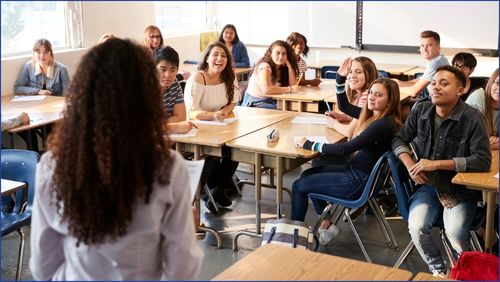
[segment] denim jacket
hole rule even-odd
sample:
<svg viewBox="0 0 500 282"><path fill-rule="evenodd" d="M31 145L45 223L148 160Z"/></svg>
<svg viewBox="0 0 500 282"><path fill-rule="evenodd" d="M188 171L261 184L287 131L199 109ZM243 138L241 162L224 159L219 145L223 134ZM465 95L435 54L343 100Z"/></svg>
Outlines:
<svg viewBox="0 0 500 282"><path fill-rule="evenodd" d="M455 171L439 170L427 173L429 179L434 179L432 185L436 187L441 203L446 207L452 207L461 202L468 201L478 201L482 194L478 191L468 189L464 186L451 183L451 179L455 176L456 172L467 171L489 171L491 164L491 153L485 120L480 112L460 100L450 114L443 122L437 132L433 156L431 155L434 117L437 109L430 101L418 103L411 112L404 126L395 136L392 142L392 147L396 156L404 152L411 153L407 145L411 142L415 145L415 149L419 158L439 160L454 160L456 164Z"/></svg>
<svg viewBox="0 0 500 282"><path fill-rule="evenodd" d="M14 90L16 94L38 95L38 91L42 89L45 81L47 91L50 90L54 96L63 96L68 88L70 83L70 77L67 68L62 64L54 60L54 65L50 71L50 75L46 77L42 74L40 72L32 61L28 61L24 66L14 86Z"/></svg>

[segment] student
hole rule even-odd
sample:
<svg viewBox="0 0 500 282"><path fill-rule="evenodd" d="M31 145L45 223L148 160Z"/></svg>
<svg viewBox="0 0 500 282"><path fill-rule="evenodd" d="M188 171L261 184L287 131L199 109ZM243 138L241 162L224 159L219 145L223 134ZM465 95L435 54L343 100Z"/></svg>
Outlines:
<svg viewBox="0 0 500 282"><path fill-rule="evenodd" d="M466 87L465 85L464 90L464 94L461 95L461 100L466 101L469 96L476 91L480 89L484 88L485 84L484 78L474 77L470 77L474 70L477 64L476 58L470 53L461 52L454 55L452 61L452 65L457 68L461 70L465 75L467 79Z"/></svg>
<svg viewBox="0 0 500 282"><path fill-rule="evenodd" d="M292 201L291 220L304 221L307 210L309 193L317 193L354 199L360 196L373 167L382 154L391 149L391 141L396 131L401 127L399 101L399 88L395 82L386 78L378 78L369 86L369 93L367 101L361 110L357 106L351 105L345 111L356 117L354 130L351 139L345 143L327 144L309 141L305 137L298 141L297 146L334 156L340 156L355 153L351 160L344 164L329 165L314 167L304 171L299 179L294 182L292 188L293 192ZM320 244L325 245L337 235L340 230L327 218L321 223L319 240ZM326 206L326 202L313 200L316 212L320 215ZM345 96L345 84L337 84L337 97Z"/></svg>
<svg viewBox="0 0 500 282"><path fill-rule="evenodd" d="M26 112L22 112L22 113L13 117L4 119L3 117L1 120L1 131L2 131L17 127L21 125L26 125L30 123L30 118Z"/></svg>
<svg viewBox="0 0 500 282"><path fill-rule="evenodd" d="M110 39L115 38L117 38L111 33L106 33L102 35L98 41L97 45L98 44L101 44Z"/></svg>
<svg viewBox="0 0 500 282"><path fill-rule="evenodd" d="M486 91L481 88L476 91L472 93L465 102L478 110L485 116L486 120L486 124L488 132L491 149L498 150L499 146L498 114L499 104L499 90L498 83L499 73L499 69L497 68L490 77L486 86Z"/></svg>
<svg viewBox="0 0 500 282"><path fill-rule="evenodd" d="M320 78L316 78L308 81L305 77L305 73L308 67L305 61L301 56L307 57L309 50L305 36L297 32L292 32L287 38L287 42L292 48L294 52L298 67L300 80L299 85L305 85L318 86L321 82Z"/></svg>
<svg viewBox="0 0 500 282"><path fill-rule="evenodd" d="M64 65L54 60L52 45L47 39L38 39L33 46L33 55L32 60L26 63L14 85L14 92L17 94L40 95L46 95L63 96L65 93L69 85L70 79L68 71Z"/></svg>
<svg viewBox="0 0 500 282"><path fill-rule="evenodd" d="M250 67L250 63L246 47L239 39L235 26L231 24L226 24L223 28L218 40L219 41L225 44L227 48L230 52L232 54L234 66L239 67Z"/></svg>
<svg viewBox="0 0 500 282"><path fill-rule="evenodd" d="M256 63L243 99L242 106L276 109L277 105L276 100L264 95L276 95L288 93L296 93L300 91L300 87L297 84L297 79L298 69L294 53L289 44L281 40L277 40L271 44L262 58Z"/></svg>
<svg viewBox="0 0 500 282"><path fill-rule="evenodd" d="M218 120L222 121L231 116L234 108L239 99L240 95L232 65L232 58L226 46L222 43L217 41L208 46L199 67L199 71L193 74L187 81L184 94L190 120ZM205 175L211 169L212 171L208 181L208 185L215 189L214 198L217 204L224 207L230 206L232 202L224 193L224 189L232 184L231 178L236 170L238 163L231 160L230 155L223 152L224 157L220 158L210 156L205 158ZM212 213L216 213L215 207L208 200L205 205Z"/></svg>
<svg viewBox="0 0 500 282"><path fill-rule="evenodd" d="M82 59L70 89L69 102L64 114L65 118L57 125L49 140L50 151L43 155L37 167L36 185L31 232L31 251L30 268L36 280L194 280L198 278L203 254L195 239L193 218L190 200L188 173L181 156L170 148L161 122L164 112L161 102L159 83L156 78L154 63L143 48L127 40L112 39L92 48Z"/></svg>
<svg viewBox="0 0 500 282"><path fill-rule="evenodd" d="M440 38L439 34L433 31L427 30L420 33L420 54L427 62L425 70L421 77L408 81L401 81L397 79L394 79L400 87L400 91L414 98L427 87L428 91L431 91L430 83L438 67L444 65L449 65L448 59L440 54Z"/></svg>
<svg viewBox="0 0 500 282"><path fill-rule="evenodd" d="M163 48L164 44L164 39L160 30L157 26L151 25L145 28L143 35L143 45L154 55L156 51L157 50ZM180 82L189 78L190 74L189 72L183 71L182 73L178 73L177 78Z"/></svg>
<svg viewBox="0 0 500 282"><path fill-rule="evenodd" d="M392 146L395 154L403 163L414 181L421 185L411 197L408 222L408 229L416 248L435 276L445 276L447 270L438 248L432 239L431 228L438 218L442 217L447 236L452 246L454 257L469 249L469 231L476 211L477 203L481 198L481 193L456 184L452 184L451 180L457 172L468 171L489 171L491 163L491 154L485 121L480 112L463 102L460 98L467 80L464 73L456 68L447 65L438 67L431 84L431 101L426 101L416 104L412 110L404 126L393 139ZM417 162L411 157L410 142L415 145Z"/></svg>

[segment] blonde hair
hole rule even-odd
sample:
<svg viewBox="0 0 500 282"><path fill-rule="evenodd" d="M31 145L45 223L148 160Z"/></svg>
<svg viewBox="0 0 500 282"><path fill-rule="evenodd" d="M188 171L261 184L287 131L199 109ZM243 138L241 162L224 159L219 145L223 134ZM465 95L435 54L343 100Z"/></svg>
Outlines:
<svg viewBox="0 0 500 282"><path fill-rule="evenodd" d="M49 66L53 66L54 64L54 56L51 42L49 40L45 39L38 39L33 46L32 50L34 53L38 51L40 47L42 47L43 46L46 50L50 52L50 56L51 58L49 62ZM35 57L33 53L33 59L32 57L33 63L35 63Z"/></svg>
<svg viewBox="0 0 500 282"><path fill-rule="evenodd" d="M153 51L155 50L153 49L152 49L150 40L149 35L149 34L155 32L153 31L157 31L159 33L160 37L160 44L158 47L158 48L162 48L164 43L162 34L160 30L157 26L151 25L150 25L144 30L144 34L143 42L144 46L148 48L148 50Z"/></svg>
<svg viewBox="0 0 500 282"><path fill-rule="evenodd" d="M400 127L402 126L401 118L400 101L400 93L399 88L396 82L388 78L378 78L369 85L368 89L371 89L374 84L380 84L384 86L387 91L388 95L388 104L385 110L379 115L375 116L372 110L368 109L368 100L364 105L362 110L357 124L353 132L353 136L357 136L364 130L373 122L376 120L386 117L386 116L391 117L394 122Z"/></svg>

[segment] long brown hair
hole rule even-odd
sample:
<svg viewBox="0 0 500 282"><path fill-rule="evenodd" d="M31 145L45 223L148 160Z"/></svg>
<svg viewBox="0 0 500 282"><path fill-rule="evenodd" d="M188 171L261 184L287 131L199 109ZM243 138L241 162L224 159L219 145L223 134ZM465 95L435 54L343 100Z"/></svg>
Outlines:
<svg viewBox="0 0 500 282"><path fill-rule="evenodd" d="M485 94L485 106L485 114L486 122L488 133L491 137L492 136L494 131L493 128L493 113L492 109L493 107L493 103L497 103L492 99L491 94L491 90L492 86L495 82L495 80L499 75L499 69L497 68L490 77L488 81L486 86L484 96Z"/></svg>
<svg viewBox="0 0 500 282"><path fill-rule="evenodd" d="M345 87L347 96L350 103L351 102L352 103L358 96L362 95L362 93L368 89L372 82L378 78L379 77L378 72L378 71L375 64L370 58L362 56L361 56L354 58L352 61L360 62L363 68L363 72L365 77L365 84L364 89L360 90L359 91L358 95L355 96L352 89L350 89L349 85L347 82Z"/></svg>
<svg viewBox="0 0 500 282"><path fill-rule="evenodd" d="M209 45L206 50L203 56L198 68L200 71L205 70L205 71L209 68L207 61L208 57L210 54L213 48L218 47L223 49L226 54L227 60L226 66L224 70L223 70L221 74L221 78L226 87L226 96L228 101L227 104L228 105L232 103L234 95L235 85L234 83L235 77L234 71L232 67L233 63L232 55L227 48L224 43L217 41Z"/></svg>
<svg viewBox="0 0 500 282"><path fill-rule="evenodd" d="M272 59L272 52L275 46L279 46L285 48L287 53L287 58L290 62L291 66L294 70L296 77L299 72L297 64L296 57L291 46L287 42L280 40L276 40L269 46L264 55L255 65L254 72L260 63L264 62L268 63L271 67L271 71L272 80L276 82L277 74L276 65ZM279 69L281 76L279 82L281 86L289 86L288 69L286 65L282 65Z"/></svg>
<svg viewBox="0 0 500 282"><path fill-rule="evenodd" d="M368 109L368 101L364 105L360 115L358 123L354 131L353 136L357 136L373 122L386 116L391 118L399 129L402 125L401 119L400 98L400 93L399 88L396 82L388 78L378 78L371 83L368 88L369 90L375 84L380 84L384 86L387 91L388 95L388 105L384 111L379 115L375 117L372 110Z"/></svg>
<svg viewBox="0 0 500 282"><path fill-rule="evenodd" d="M144 48L129 41L114 38L92 48L82 59L68 91L69 95L62 122L57 125L49 140L49 145L56 163L53 178L53 191L57 201L58 211L68 223L69 233L85 244L97 244L109 239L113 240L126 233L128 225L131 221L134 208L139 200L148 203L153 189L153 183L168 183L170 167L169 141L164 137L163 120L164 112L161 101L160 88L153 61Z"/></svg>

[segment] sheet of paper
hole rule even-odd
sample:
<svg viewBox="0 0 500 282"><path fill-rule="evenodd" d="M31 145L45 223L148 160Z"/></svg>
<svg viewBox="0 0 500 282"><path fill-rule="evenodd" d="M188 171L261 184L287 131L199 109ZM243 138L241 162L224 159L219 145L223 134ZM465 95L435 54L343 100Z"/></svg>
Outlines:
<svg viewBox="0 0 500 282"><path fill-rule="evenodd" d="M35 95L31 96L15 96L10 100L14 102L31 101L40 101L45 99L46 97L46 95Z"/></svg>
<svg viewBox="0 0 500 282"><path fill-rule="evenodd" d="M199 183L204 164L204 159L200 160L193 161L185 160L186 166L188 171L189 181L190 182L191 202L193 202Z"/></svg>
<svg viewBox="0 0 500 282"><path fill-rule="evenodd" d="M494 175L495 178L499 179L499 173L495 174L497 175Z"/></svg>
<svg viewBox="0 0 500 282"><path fill-rule="evenodd" d="M299 138L305 137L310 141L315 142L328 143L328 141L326 137L324 136L294 136L294 144L298 144L296 143L301 139Z"/></svg>
<svg viewBox="0 0 500 282"><path fill-rule="evenodd" d="M327 121L326 117L302 117L298 116L300 117L296 117L290 122L297 124L311 124L326 125L326 121Z"/></svg>
<svg viewBox="0 0 500 282"><path fill-rule="evenodd" d="M216 121L218 120L209 121L195 120L191 121L197 124L201 124L216 125L227 125L237 120L237 118L227 118L222 121Z"/></svg>
<svg viewBox="0 0 500 282"><path fill-rule="evenodd" d="M169 134L169 137L174 138L180 138L195 137L197 133L198 129L194 128L193 127L190 131L184 134Z"/></svg>

